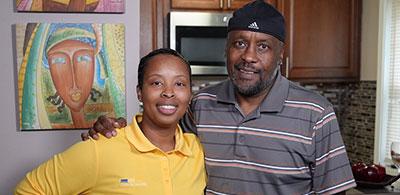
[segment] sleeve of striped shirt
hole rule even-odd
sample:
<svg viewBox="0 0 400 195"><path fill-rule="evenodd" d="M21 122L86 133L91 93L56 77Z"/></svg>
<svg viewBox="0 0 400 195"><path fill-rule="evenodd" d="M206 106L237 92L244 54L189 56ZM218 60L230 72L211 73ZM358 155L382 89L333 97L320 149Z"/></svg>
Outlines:
<svg viewBox="0 0 400 195"><path fill-rule="evenodd" d="M348 189L356 186L353 176L343 141L341 136L339 127L336 116L332 107L330 106L323 112L313 127L315 132L314 138L315 150L315 159L313 181L313 191L317 194L333 194L344 191Z"/></svg>

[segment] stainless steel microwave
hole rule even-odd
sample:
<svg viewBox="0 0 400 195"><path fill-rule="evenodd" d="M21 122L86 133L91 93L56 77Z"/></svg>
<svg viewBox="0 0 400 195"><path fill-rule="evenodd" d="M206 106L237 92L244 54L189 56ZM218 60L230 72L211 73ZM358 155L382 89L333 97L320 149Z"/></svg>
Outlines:
<svg viewBox="0 0 400 195"><path fill-rule="evenodd" d="M174 11L170 13L170 48L174 49L183 55L188 60L191 65L193 75L226 75L227 73L226 69L225 50L227 31L227 26L229 19L232 15L231 13L201 12L182 12Z"/></svg>

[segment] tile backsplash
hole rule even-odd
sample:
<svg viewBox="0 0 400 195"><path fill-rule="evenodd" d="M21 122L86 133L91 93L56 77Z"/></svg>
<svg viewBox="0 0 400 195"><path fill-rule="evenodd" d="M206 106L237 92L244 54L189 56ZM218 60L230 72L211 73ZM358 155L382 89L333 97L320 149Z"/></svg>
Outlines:
<svg viewBox="0 0 400 195"><path fill-rule="evenodd" d="M316 91L327 98L333 104L340 126L342 135L350 161L355 162L360 161L369 162L373 162L374 142L375 114L376 98L376 81L359 81L361 82L347 83L327 83L305 84L303 86L312 90Z"/></svg>

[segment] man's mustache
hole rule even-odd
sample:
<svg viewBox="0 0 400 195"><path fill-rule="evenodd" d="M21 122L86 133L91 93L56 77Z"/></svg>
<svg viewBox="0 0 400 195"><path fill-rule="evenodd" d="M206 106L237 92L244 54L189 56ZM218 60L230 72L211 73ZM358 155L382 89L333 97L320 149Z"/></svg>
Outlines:
<svg viewBox="0 0 400 195"><path fill-rule="evenodd" d="M247 63L236 63L238 64L234 64L234 68L239 70L241 69L247 71L256 73L260 73L260 72L256 67L255 69L254 65Z"/></svg>

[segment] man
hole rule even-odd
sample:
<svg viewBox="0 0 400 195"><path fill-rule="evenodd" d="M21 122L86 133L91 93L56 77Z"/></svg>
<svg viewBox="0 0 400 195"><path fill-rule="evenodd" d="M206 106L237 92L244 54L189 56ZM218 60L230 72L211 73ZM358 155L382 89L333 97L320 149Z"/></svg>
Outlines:
<svg viewBox="0 0 400 195"><path fill-rule="evenodd" d="M204 89L194 96L189 112L181 122L185 129L190 129L199 136L205 151L205 159L208 176L207 193L212 194L331 194L339 193L356 186L343 143L334 111L331 104L324 98L289 81L281 75L279 69L282 62L285 33L283 16L275 9L261 0L257 0L234 12L228 26L228 35L226 48L227 66L229 79L219 84ZM102 118L94 127L98 132L109 128L111 119Z"/></svg>

